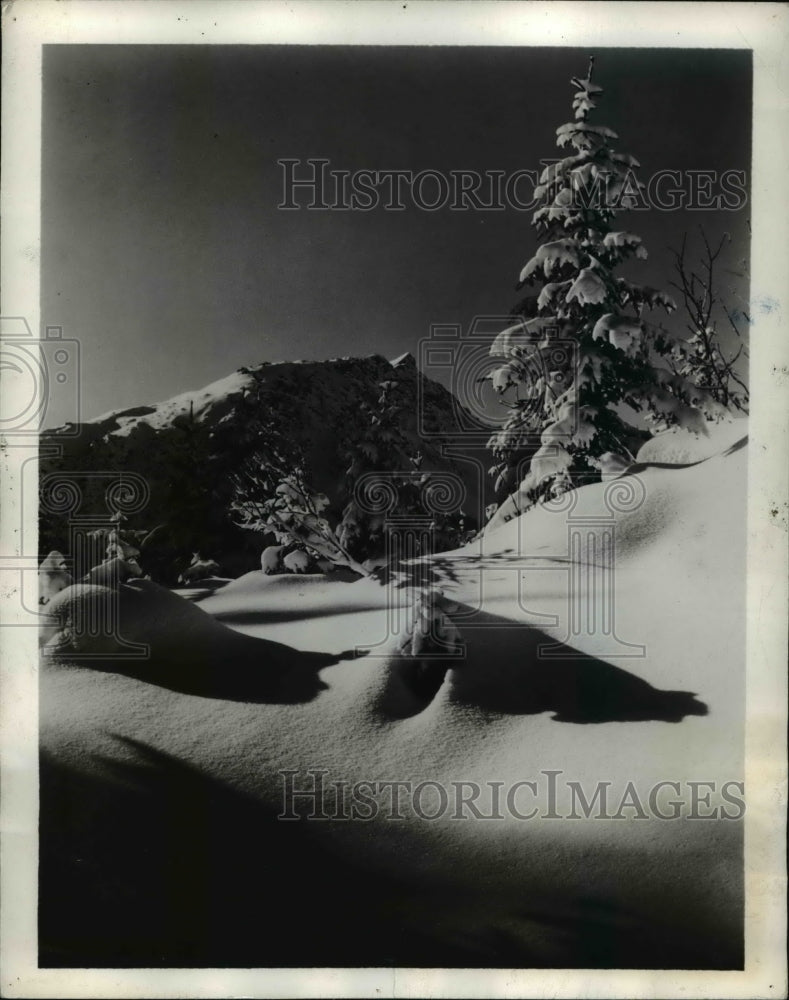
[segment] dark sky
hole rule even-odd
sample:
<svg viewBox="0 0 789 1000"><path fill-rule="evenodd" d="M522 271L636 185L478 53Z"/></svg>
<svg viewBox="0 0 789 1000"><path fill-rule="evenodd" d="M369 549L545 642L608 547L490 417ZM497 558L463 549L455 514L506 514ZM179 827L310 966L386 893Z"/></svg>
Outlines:
<svg viewBox="0 0 789 1000"><path fill-rule="evenodd" d="M507 313L518 297L514 288L518 272L537 246L528 211L420 211L408 200L406 211L282 211L282 158L324 157L337 169L518 170L557 156L555 128L572 117L570 76L585 74L589 51L569 48L49 45L44 55L42 199L42 325L59 325L82 344L82 416L160 399L205 384L246 363L412 350L436 322L468 325L475 314ZM593 120L618 132L616 148L639 158L641 181L657 170L744 170L750 178L751 60L748 51L596 49L595 81L606 89ZM670 275L668 247L702 223L713 237L728 230L734 239L724 265L735 271L747 271L749 206L736 211L647 211L622 216L622 226L640 234L651 256L633 275L664 288ZM747 295L747 282L725 273L732 295ZM72 416L51 412L50 425Z"/></svg>

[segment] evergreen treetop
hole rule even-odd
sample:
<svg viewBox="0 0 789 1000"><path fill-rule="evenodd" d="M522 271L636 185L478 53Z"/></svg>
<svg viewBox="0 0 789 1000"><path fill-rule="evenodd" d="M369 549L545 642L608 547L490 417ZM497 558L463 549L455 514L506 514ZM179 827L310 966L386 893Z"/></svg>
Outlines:
<svg viewBox="0 0 789 1000"><path fill-rule="evenodd" d="M619 412L624 404L647 417L655 430L675 424L705 432L704 417L719 417L722 408L708 393L660 362L672 351L674 337L646 315L656 310L674 311L676 303L658 288L636 284L615 272L624 262L647 258L640 236L616 225L616 217L643 198L643 186L635 176L640 163L630 154L617 152L612 145L619 136L609 127L589 121L603 92L592 80L593 58L585 78L574 78L573 120L556 128L557 146L573 151L545 167L535 192L539 205L531 219L541 243L522 269L518 287L532 289L516 310L517 322L497 335L489 353L504 360L490 375L493 387L511 410L501 429L488 442L496 460L497 488L512 488L517 457L530 453L530 469L518 488L527 505L588 480L590 475L627 460L629 427Z"/></svg>

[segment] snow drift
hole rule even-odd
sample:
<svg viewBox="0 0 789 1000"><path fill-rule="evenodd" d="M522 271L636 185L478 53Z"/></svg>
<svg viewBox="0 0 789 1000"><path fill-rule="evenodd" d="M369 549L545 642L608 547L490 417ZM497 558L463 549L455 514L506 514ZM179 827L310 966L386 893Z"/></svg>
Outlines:
<svg viewBox="0 0 789 1000"><path fill-rule="evenodd" d="M439 554L426 567L465 646L465 656L444 662L437 684L421 685L399 635L392 634L393 609L407 602L408 587L251 573L195 606L155 585L133 580L115 590L121 634L150 647L149 658L124 662L102 642L85 650L72 626L81 604L108 600L100 588L69 588L52 599L53 632L41 664L42 807L41 936L43 965L338 965L734 968L742 967L742 826L736 805L743 769L745 484L747 451L740 437L694 465L641 462L619 479L582 488L560 505L537 508L456 552ZM454 783L520 785L519 810L542 805L536 818L480 819L467 807L425 820L406 799L402 817L350 822L338 815L334 782L422 781L451 790ZM280 821L285 781L310 789L309 769L325 771L328 820ZM605 784L610 818L587 817L571 800L572 782L589 797ZM678 817L661 819L649 806L650 792L661 785L661 809ZM557 789L553 820L543 794L553 780ZM300 815L315 805L308 795L297 801Z"/></svg>

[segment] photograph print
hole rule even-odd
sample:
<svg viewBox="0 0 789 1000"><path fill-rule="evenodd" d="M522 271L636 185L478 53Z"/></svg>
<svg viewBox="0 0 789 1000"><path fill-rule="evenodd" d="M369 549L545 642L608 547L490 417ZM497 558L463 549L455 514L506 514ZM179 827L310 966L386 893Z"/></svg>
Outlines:
<svg viewBox="0 0 789 1000"><path fill-rule="evenodd" d="M751 48L585 44L271 44L254 42L59 42L41 45L40 323L3 313L3 351L39 344L48 390L31 440L20 415L8 432L39 451L23 485L37 494L37 547L24 609L38 634L38 871L36 961L40 970L451 969L546 970L746 970L746 890L749 424L762 402L751 369L751 340L780 313L782 290L753 285L754 54Z"/></svg>

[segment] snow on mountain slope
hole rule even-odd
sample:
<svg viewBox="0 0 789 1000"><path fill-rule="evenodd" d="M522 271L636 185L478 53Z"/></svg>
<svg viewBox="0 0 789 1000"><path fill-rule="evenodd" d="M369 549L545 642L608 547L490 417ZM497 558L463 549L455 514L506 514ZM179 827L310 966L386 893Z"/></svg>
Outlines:
<svg viewBox="0 0 789 1000"><path fill-rule="evenodd" d="M361 365L368 361L372 363L370 371L382 378L386 375L385 360L376 354L366 358L340 358L323 361L294 361L267 363L251 368L242 368L197 390L186 391L159 403L114 410L86 421L87 425L101 428L113 436L126 436L142 422L155 429L168 428L177 417L193 417L199 423L219 419L232 409L233 404L256 386L255 374L269 375L268 381L274 381L281 376L309 379L311 375L322 370L329 388L332 369L346 362L356 362ZM393 368L404 366L415 368L415 363L411 354L407 352L388 363ZM55 428L43 433L56 435L61 428Z"/></svg>
<svg viewBox="0 0 789 1000"><path fill-rule="evenodd" d="M43 939L49 955L65 955L69 963L169 961L274 965L420 965L735 969L742 964L742 793L745 629L744 580L746 449L736 444L689 468L648 465L615 482L584 487L565 511L537 508L478 542L430 561L467 648L435 692L419 688L390 631L392 607L408 600L407 588L251 574L194 607L143 582L120 588L122 622L135 640L151 643L152 657L136 665L107 659L81 664L66 644L43 664L41 678ZM427 781L423 818L404 795L401 820L383 809L365 821L282 822L283 770L295 772L298 789L311 789L308 768L325 769L326 809L333 816L337 803L329 782ZM472 808L441 810L437 790L466 782L483 787L477 810L492 815L490 782L519 791L501 819L477 819ZM291 699L272 691L272 675L292 663ZM278 915L274 927L248 920L252 900ZM582 807L571 782L590 800L604 789L603 817ZM609 576L604 540L615 539ZM297 805L303 816L315 803L306 795ZM67 617L70 598L66 591L57 604Z"/></svg>
<svg viewBox="0 0 789 1000"><path fill-rule="evenodd" d="M198 422L217 416L217 411L227 412L236 398L240 396L254 384L252 376L237 371L198 390L185 392L156 405L116 410L90 420L90 424L116 426L108 432L118 436L127 436L139 422L143 422L156 429L167 427L176 417L193 415Z"/></svg>

